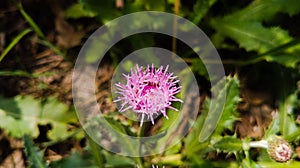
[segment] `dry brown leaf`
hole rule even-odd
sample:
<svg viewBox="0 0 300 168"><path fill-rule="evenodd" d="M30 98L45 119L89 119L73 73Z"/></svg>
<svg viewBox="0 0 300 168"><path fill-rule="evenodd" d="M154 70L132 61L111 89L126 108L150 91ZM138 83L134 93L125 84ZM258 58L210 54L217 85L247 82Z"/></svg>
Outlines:
<svg viewBox="0 0 300 168"><path fill-rule="evenodd" d="M58 34L56 38L57 42L57 46L65 48L70 48L76 46L80 44L82 39L85 34L85 32L83 31L76 31L75 28L66 21L63 14L59 14L55 21L55 28Z"/></svg>

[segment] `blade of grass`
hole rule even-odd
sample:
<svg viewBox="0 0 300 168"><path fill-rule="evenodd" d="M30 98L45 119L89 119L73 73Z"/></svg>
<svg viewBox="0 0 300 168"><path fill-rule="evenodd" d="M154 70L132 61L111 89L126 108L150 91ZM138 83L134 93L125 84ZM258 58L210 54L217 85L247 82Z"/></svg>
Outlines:
<svg viewBox="0 0 300 168"><path fill-rule="evenodd" d="M34 73L30 73L26 71L18 70L14 71L0 71L0 76L14 76L27 77L32 78L45 77L54 75L55 73L50 71L48 72L38 73L40 74Z"/></svg>
<svg viewBox="0 0 300 168"><path fill-rule="evenodd" d="M43 155L41 151L35 146L34 145L32 141L29 136L25 135L24 135L23 139L24 143L24 147L25 153L27 156L29 160L30 167L33 168L47 168L47 166L45 160L43 159Z"/></svg>
<svg viewBox="0 0 300 168"><path fill-rule="evenodd" d="M57 47L47 40L46 36L44 34L40 28L35 22L30 15L27 14L23 7L21 2L20 1L17 5L20 11L20 12L24 18L29 24L35 32L42 40L41 40L38 42L50 48L57 54L61 56L65 59L64 55L65 55L64 53L60 51Z"/></svg>
<svg viewBox="0 0 300 168"><path fill-rule="evenodd" d="M50 42L48 40L44 39L45 40L38 40L38 44L39 43L45 46L50 48L57 54L61 56L65 59L65 53L61 51L54 45Z"/></svg>
<svg viewBox="0 0 300 168"><path fill-rule="evenodd" d="M88 142L90 146L92 153L98 167L100 168L104 168L104 165L105 159L101 151L102 149L99 145L92 140L89 136L86 136L88 140Z"/></svg>
<svg viewBox="0 0 300 168"><path fill-rule="evenodd" d="M21 2L20 1L17 5L18 9L19 7L20 12L25 19L30 25L33 29L38 35L40 37L44 39L45 39L45 36L39 27L34 21L25 11L23 7Z"/></svg>
<svg viewBox="0 0 300 168"><path fill-rule="evenodd" d="M0 76L13 76L28 77L34 77L34 75L25 71L18 70L16 71L0 71Z"/></svg>
<svg viewBox="0 0 300 168"><path fill-rule="evenodd" d="M13 47L27 34L33 30L30 29L26 29L24 30L15 37L11 43L7 46L3 52L0 57L0 63L2 60Z"/></svg>

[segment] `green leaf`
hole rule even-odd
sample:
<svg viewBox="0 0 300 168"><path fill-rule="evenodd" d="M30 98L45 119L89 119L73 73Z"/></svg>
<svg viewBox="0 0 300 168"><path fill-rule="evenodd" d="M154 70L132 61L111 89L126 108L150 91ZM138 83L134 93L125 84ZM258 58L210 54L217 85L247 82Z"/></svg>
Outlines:
<svg viewBox="0 0 300 168"><path fill-rule="evenodd" d="M12 99L7 99L0 96L0 127L4 128L8 133L15 137L21 138L25 133L33 137L37 137L39 134L38 125L41 124L42 125L51 124L52 128L49 132L49 138L52 140L56 140L65 138L72 134L72 131L68 131L68 123L72 123L77 122L77 118L74 111L73 111L66 105L60 102L54 97L50 97L46 98L43 102L34 98L30 96L17 96Z"/></svg>
<svg viewBox="0 0 300 168"><path fill-rule="evenodd" d="M133 159L133 158L121 156L122 155L116 155L106 151L102 152L104 153L106 160L105 168L106 167L112 167L110 168L119 167L136 167L136 164L134 160Z"/></svg>
<svg viewBox="0 0 300 168"><path fill-rule="evenodd" d="M267 168L284 168L282 167L287 168L299 168L300 166L300 162L298 161L291 161L293 162L286 163L270 162L258 162L258 164L260 167Z"/></svg>
<svg viewBox="0 0 300 168"><path fill-rule="evenodd" d="M86 52L85 61L87 63L94 63L100 59L100 57L105 55L106 49L107 49L111 46L108 46L108 45L114 37L115 30L112 28L110 28L107 33L106 33L102 35L97 37L97 36L92 39L91 40L85 52Z"/></svg>
<svg viewBox="0 0 300 168"><path fill-rule="evenodd" d="M32 168L47 168L48 166L46 164L45 160L43 158L43 153L36 147L34 145L32 141L29 137L30 136L25 135L23 138L24 143L24 147L25 153L29 160L29 166Z"/></svg>
<svg viewBox="0 0 300 168"><path fill-rule="evenodd" d="M16 137L22 137L23 133L26 132L32 133L31 132L31 130L26 130L26 127L21 129L19 126L19 124L14 117L10 116L7 116L6 112L0 109L0 127L4 129L4 131L9 133L11 136Z"/></svg>
<svg viewBox="0 0 300 168"><path fill-rule="evenodd" d="M37 137L39 133L36 120L35 121L36 116L31 118L31 114L25 114L25 116L23 116L23 110L25 110L21 108L28 108L28 112L30 112L37 113L40 109L40 108L39 104L34 101L33 102L31 97L27 97L24 101L23 104L19 102L19 96L14 99L7 99L1 96L0 97L0 127L2 128L12 136L15 137L21 138L24 134L28 134Z"/></svg>
<svg viewBox="0 0 300 168"><path fill-rule="evenodd" d="M265 139L266 139L271 136L274 135L276 135L280 130L280 125L279 127L280 122L280 118L278 116L274 118L269 127L266 131L265 133L265 137L264 135Z"/></svg>
<svg viewBox="0 0 300 168"><path fill-rule="evenodd" d="M155 164L160 164L174 166L181 166L183 163L182 159L182 155L181 154L178 154L174 155L168 155L161 157L159 157L152 159L151 163L152 161Z"/></svg>
<svg viewBox="0 0 300 168"><path fill-rule="evenodd" d="M263 60L270 62L276 62L285 66L295 68L300 61L299 54L300 50L300 46L298 42L295 43L295 39L289 36L288 32L279 27L267 27L263 26L263 21L268 21L277 15L279 12L293 15L300 12L300 7L297 0L263 0L265 1L256 0L246 7L232 14L226 15L225 17L212 19L211 24L213 28L218 31L213 35L213 40L218 47L231 47L225 45L224 42L225 38L229 38L237 42L240 47L245 49L248 51L256 51L259 55L251 58L247 61L243 62L242 65L254 63ZM287 47L286 44L290 44Z"/></svg>
<svg viewBox="0 0 300 168"><path fill-rule="evenodd" d="M261 166L259 166L259 165L255 163L255 161L248 159L244 159L241 164L241 167L246 168L261 168Z"/></svg>
<svg viewBox="0 0 300 168"><path fill-rule="evenodd" d="M13 118L18 119L20 119L20 108L18 106L17 102L15 100L11 99L4 98L4 97L0 95L0 109L3 110L3 114L7 114Z"/></svg>
<svg viewBox="0 0 300 168"><path fill-rule="evenodd" d="M191 159L193 159L195 156L197 159L198 162L199 160L199 155L204 155L210 151L214 150L213 149L212 147L209 147L209 143L207 141L203 142L199 142L199 136L205 120L207 116L210 100L209 98L206 98L203 103L202 106L201 114L194 123L191 123L192 127L193 126L191 130L187 136L184 140L185 146L184 155Z"/></svg>
<svg viewBox="0 0 300 168"><path fill-rule="evenodd" d="M0 57L0 63L2 60L13 47L26 35L33 30L29 29L26 29L24 30L16 36L13 40L5 49L1 54Z"/></svg>
<svg viewBox="0 0 300 168"><path fill-rule="evenodd" d="M202 61L200 59L196 58L197 59L192 59L192 63L191 67L193 71L198 73L199 75L203 76L209 81L210 79L206 68Z"/></svg>
<svg viewBox="0 0 300 168"><path fill-rule="evenodd" d="M142 2L144 5L146 10L159 11L164 11L165 9L165 1L157 0L150 0L152 1L146 0L142 0Z"/></svg>
<svg viewBox="0 0 300 168"><path fill-rule="evenodd" d="M101 147L94 141L89 137L87 137L89 144L90 149L94 159L98 167L99 168L103 168L104 166L104 156L102 152L103 151Z"/></svg>
<svg viewBox="0 0 300 168"><path fill-rule="evenodd" d="M69 168L73 167L88 168L98 168L94 163L94 161L92 157L89 153L84 153L82 154L78 152L75 152L71 154L71 156L63 158L63 159L56 161L51 162L50 167L53 168Z"/></svg>
<svg viewBox="0 0 300 168"><path fill-rule="evenodd" d="M135 50L142 49L147 47L151 47L155 45L154 38L153 34L145 33L141 34L138 34L131 36L128 38L131 44L134 49ZM152 63L155 65L160 63L160 60L155 57L152 56L156 54L151 50L143 50L143 54L137 54L136 57L140 59L142 59L146 58Z"/></svg>
<svg viewBox="0 0 300 168"><path fill-rule="evenodd" d="M120 16L121 16L121 12L117 10L116 6L115 5L115 0L107 0L103 1L93 0L79 0L80 3L85 11L90 12L96 14L96 17L103 23L105 23L114 19Z"/></svg>
<svg viewBox="0 0 300 168"><path fill-rule="evenodd" d="M265 21L271 19L277 15L275 14L282 13L287 13L291 16L296 14L300 12L300 8L298 0L255 0L246 7L232 14L225 16L228 18L243 21L255 21L253 20L260 21Z"/></svg>
<svg viewBox="0 0 300 168"><path fill-rule="evenodd" d="M212 87L212 91L213 90L217 91L218 95L217 94L215 100L220 100L220 96L222 96L225 92L226 96L226 100L224 106L224 107L219 103L213 104L209 103L209 107L205 107L204 110L209 110L209 112L205 112L204 114L208 113L199 136L199 140L202 141L206 140L212 133L214 130L214 134L217 135L221 134L225 129L229 129L230 131L233 127L233 123L237 120L238 115L236 111L235 110L237 104L240 100L239 95L239 79L238 81L236 74L234 77L230 77L230 76L226 78L226 83L224 88L219 88L224 85L223 84L224 80L220 80L216 85ZM217 124L216 128L215 124Z"/></svg>
<svg viewBox="0 0 300 168"><path fill-rule="evenodd" d="M297 0L282 0L280 1L279 2L281 7L281 11L285 13L287 13L291 16L297 14L299 14L300 10L300 8L299 1Z"/></svg>
<svg viewBox="0 0 300 168"><path fill-rule="evenodd" d="M108 138L111 140L113 144L117 145L120 149L120 151L126 154L126 155L130 155L137 156L139 151L139 145L137 141L136 140L132 140L131 136L128 135L131 134L130 129L121 123L119 119L115 118L105 115L99 115L94 117L85 124L86 128L84 129L89 133L94 133L93 138L93 139L98 138L102 138L101 131L100 133L99 129L104 130L108 133L107 139Z"/></svg>
<svg viewBox="0 0 300 168"><path fill-rule="evenodd" d="M192 18L192 22L196 24L199 24L202 19L206 14L210 8L210 7L214 5L217 0L198 0L193 7L193 12L194 10L193 14L194 16Z"/></svg>
<svg viewBox="0 0 300 168"><path fill-rule="evenodd" d="M40 118L37 122L40 124L51 124L53 128L49 131L48 135L50 139L54 140L63 139L72 133L72 131L68 131L68 123L73 123L77 121L76 116L74 111L70 111L69 107L66 105L58 101L56 98L52 97L48 97L42 102L40 102L41 107L41 111L38 113L40 114L39 118ZM23 108L28 110L28 107Z"/></svg>
<svg viewBox="0 0 300 168"><path fill-rule="evenodd" d="M184 121L183 123L185 117L194 112L192 112L188 110L184 107L181 108L183 109L179 112L172 110L168 109L167 113L168 115L168 119L164 118L163 119L162 125L159 131L162 133L163 136L156 142L156 151L161 151L162 149L166 150L170 150L167 152L174 154L179 151L182 144L181 145L181 140L180 138L183 130L178 131L186 126L185 124L183 127ZM194 88L196 87L192 84L193 77L188 68L186 68L181 71L178 75L183 82L182 83L181 95L185 96L183 97L179 97L179 99L186 100L191 99L193 100L199 98L194 96L193 93L198 92L198 88ZM172 104L172 106L178 109L180 109L180 107L181 103L177 102ZM167 134L163 135L165 132Z"/></svg>
<svg viewBox="0 0 300 168"><path fill-rule="evenodd" d="M94 17L97 15L94 12L87 10L84 9L82 4L78 3L74 4L70 7L67 9L65 14L66 18L79 19L77 18L88 17Z"/></svg>
<svg viewBox="0 0 300 168"><path fill-rule="evenodd" d="M272 49L282 44L289 42L292 38L288 36L288 34L286 31L279 28L278 27L268 28L263 27L261 23L257 21L247 22L242 22L238 20L220 19L213 19L211 24L220 34L224 36L229 37L237 42L240 46L240 47L244 48L248 51L258 51L258 53L262 53Z"/></svg>
<svg viewBox="0 0 300 168"><path fill-rule="evenodd" d="M257 0L253 1L253 2L243 9L240 10L232 14L227 16L228 17L234 18L241 21L253 21L251 20L261 21L271 19L275 14L281 10L281 6L280 3L274 3L274 0L263 0L265 1Z"/></svg>
<svg viewBox="0 0 300 168"><path fill-rule="evenodd" d="M236 137L228 136L226 136L224 137L220 140L214 144L213 143L213 147L217 149L218 150L220 150L226 152L237 152L242 150L243 148L243 142L239 139Z"/></svg>
<svg viewBox="0 0 300 168"><path fill-rule="evenodd" d="M288 135L290 135L298 131L298 128L292 116L293 108L298 100L297 98L297 94L295 93L293 93L285 98L285 100L280 100L279 105L279 116L276 116L280 118L280 125L279 123L280 128L280 132L284 138L288 137Z"/></svg>
<svg viewBox="0 0 300 168"><path fill-rule="evenodd" d="M180 142L176 144L167 150L165 151L165 155L171 155L179 153L182 147L182 143L180 140Z"/></svg>
<svg viewBox="0 0 300 168"><path fill-rule="evenodd" d="M218 124L217 128L215 129L215 133L218 134L219 134L226 129L232 130L234 122L238 119L238 114L236 110L236 107L240 100L239 93L239 81L236 75L233 77L227 77L227 82L224 89L226 89L227 94L226 96L226 100L223 112Z"/></svg>
<svg viewBox="0 0 300 168"><path fill-rule="evenodd" d="M261 150L260 148L260 152L259 155L257 159L258 162L272 162L273 161L270 157L268 152L267 149L262 148Z"/></svg>

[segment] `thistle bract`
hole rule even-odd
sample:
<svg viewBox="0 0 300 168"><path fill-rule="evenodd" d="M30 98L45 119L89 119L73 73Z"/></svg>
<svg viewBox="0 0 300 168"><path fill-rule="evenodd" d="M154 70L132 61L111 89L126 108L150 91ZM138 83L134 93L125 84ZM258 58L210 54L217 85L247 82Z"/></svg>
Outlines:
<svg viewBox="0 0 300 168"><path fill-rule="evenodd" d="M177 109L171 106L173 101L183 102L174 96L181 91L181 86L179 86L179 82L173 74L168 72L168 66L164 67L162 66L155 70L154 65L150 66L149 65L145 68L137 65L131 69L131 74L122 74L126 79L127 84L119 83L115 84L117 89L116 93L120 95L117 98L114 102L122 102L119 112L123 112L130 109L134 112L141 115L141 126L143 122L146 115L154 125L154 120L153 115L157 115L161 113L165 118L169 118L166 113L166 108L172 109L177 111Z"/></svg>
<svg viewBox="0 0 300 168"><path fill-rule="evenodd" d="M269 141L267 142L269 143L268 152L271 158L278 162L286 162L292 159L293 153L293 152L292 148L288 142L283 139L276 137L271 137Z"/></svg>

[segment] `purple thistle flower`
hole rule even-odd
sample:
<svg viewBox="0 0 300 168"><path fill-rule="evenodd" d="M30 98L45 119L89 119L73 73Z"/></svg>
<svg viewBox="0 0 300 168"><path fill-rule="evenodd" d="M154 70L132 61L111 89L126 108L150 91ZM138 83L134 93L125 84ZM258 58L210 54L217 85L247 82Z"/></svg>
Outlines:
<svg viewBox="0 0 300 168"><path fill-rule="evenodd" d="M127 84L120 83L116 84L117 89L116 93L121 95L113 102L123 102L119 111L122 112L131 109L136 113L141 115L141 126L146 115L151 121L153 125L154 123L153 115L155 114L158 115L160 111L164 117L168 119L166 112L166 108L178 111L178 110L170 105L172 101L184 102L174 96L180 92L181 88L178 84L179 80L176 80L177 76L173 76L173 73L168 73L168 65L163 71L163 66L155 70L153 63L151 67L149 65L143 70L145 68L137 66L131 69L131 74L122 74L126 78Z"/></svg>

